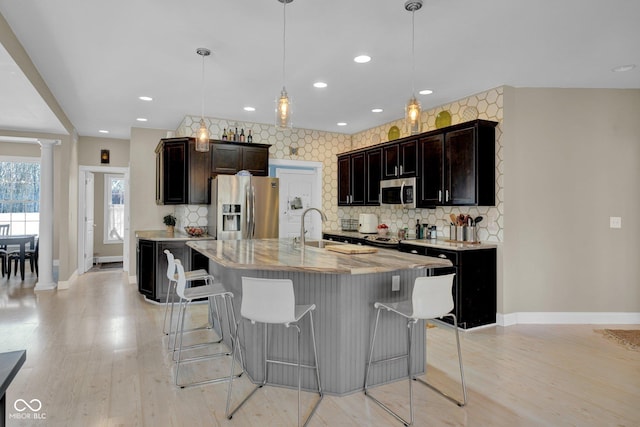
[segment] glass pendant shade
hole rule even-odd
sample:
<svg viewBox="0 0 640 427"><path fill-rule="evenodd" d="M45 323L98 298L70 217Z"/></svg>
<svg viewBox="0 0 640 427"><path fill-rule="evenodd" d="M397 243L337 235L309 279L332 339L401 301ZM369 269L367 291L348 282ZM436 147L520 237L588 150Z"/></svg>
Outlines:
<svg viewBox="0 0 640 427"><path fill-rule="evenodd" d="M291 116L290 101L287 94L286 89L283 87L282 91L279 98L277 102L276 117L276 125L281 128L286 128L291 127Z"/></svg>
<svg viewBox="0 0 640 427"><path fill-rule="evenodd" d="M195 150L201 152L209 152L209 140L210 136L208 128L207 128L203 119L201 119L200 123L200 127L197 134L196 142L195 146Z"/></svg>
<svg viewBox="0 0 640 427"><path fill-rule="evenodd" d="M411 135L416 134L421 132L421 106L419 102L413 95L405 107L405 120L407 132Z"/></svg>

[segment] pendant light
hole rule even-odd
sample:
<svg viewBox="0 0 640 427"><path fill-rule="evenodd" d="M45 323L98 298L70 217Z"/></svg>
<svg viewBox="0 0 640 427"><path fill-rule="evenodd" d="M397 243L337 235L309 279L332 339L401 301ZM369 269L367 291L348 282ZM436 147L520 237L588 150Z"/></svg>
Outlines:
<svg viewBox="0 0 640 427"><path fill-rule="evenodd" d="M405 121L407 132L411 135L420 133L421 129L421 107L420 103L415 96L415 18L414 20L415 11L419 10L422 6L422 0L407 0L404 6L406 10L412 12L412 43L411 47L412 53L412 95L405 108Z"/></svg>
<svg viewBox="0 0 640 427"><path fill-rule="evenodd" d="M204 118L204 90L205 68L204 61L205 57L210 55L211 51L206 48L198 48L196 52L198 55L202 56L202 88L201 92L202 96L201 113L200 127L198 131L195 146L195 150L201 152L209 152L209 142L210 136L209 131L205 123Z"/></svg>
<svg viewBox="0 0 640 427"><path fill-rule="evenodd" d="M283 48L282 71L282 76L283 88L277 101L276 112L276 126L282 128L287 128L292 126L291 121L291 103L285 88L285 71L286 49L286 4L291 2L294 0L277 0L283 4Z"/></svg>

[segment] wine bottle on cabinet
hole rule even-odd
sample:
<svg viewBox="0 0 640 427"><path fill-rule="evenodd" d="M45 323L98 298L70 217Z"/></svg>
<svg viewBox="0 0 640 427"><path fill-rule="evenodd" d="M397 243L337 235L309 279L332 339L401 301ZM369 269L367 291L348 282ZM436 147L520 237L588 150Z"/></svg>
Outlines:
<svg viewBox="0 0 640 427"><path fill-rule="evenodd" d="M251 143L253 139L252 134L252 132L250 128L248 131L247 142Z"/></svg>
<svg viewBox="0 0 640 427"><path fill-rule="evenodd" d="M223 133L221 139L223 140L227 140L228 136L227 138L227 133L226 128L224 128Z"/></svg>
<svg viewBox="0 0 640 427"><path fill-rule="evenodd" d="M245 137L244 128L242 128L241 131L239 138L240 143L241 142L245 142Z"/></svg>
<svg viewBox="0 0 640 427"><path fill-rule="evenodd" d="M238 129L236 126L234 134L234 141L236 141L236 143L239 139L239 136Z"/></svg>

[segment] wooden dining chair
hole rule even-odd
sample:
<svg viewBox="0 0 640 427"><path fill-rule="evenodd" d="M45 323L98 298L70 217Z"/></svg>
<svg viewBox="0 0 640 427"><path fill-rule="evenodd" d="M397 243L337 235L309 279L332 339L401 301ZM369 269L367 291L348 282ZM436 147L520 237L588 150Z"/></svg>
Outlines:
<svg viewBox="0 0 640 427"><path fill-rule="evenodd" d="M7 245L0 245L0 255L1 269L2 277L4 277L6 273L7 268L10 268L8 258ZM0 224L0 236L4 236L9 235L10 224Z"/></svg>

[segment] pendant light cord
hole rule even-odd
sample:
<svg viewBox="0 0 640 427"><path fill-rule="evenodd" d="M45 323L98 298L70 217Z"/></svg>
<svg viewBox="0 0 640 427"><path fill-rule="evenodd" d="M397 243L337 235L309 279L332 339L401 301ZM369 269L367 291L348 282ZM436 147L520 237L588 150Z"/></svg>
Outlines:
<svg viewBox="0 0 640 427"><path fill-rule="evenodd" d="M202 69L201 90L201 119L204 120L204 89L205 69L205 65L204 61L205 59L205 55L202 55Z"/></svg>
<svg viewBox="0 0 640 427"><path fill-rule="evenodd" d="M287 0L283 0L283 50L282 73L282 80L283 90L285 86L285 71L286 49L286 8Z"/></svg>
<svg viewBox="0 0 640 427"><path fill-rule="evenodd" d="M416 97L415 96L415 10L413 10L412 13L412 68L412 96Z"/></svg>

